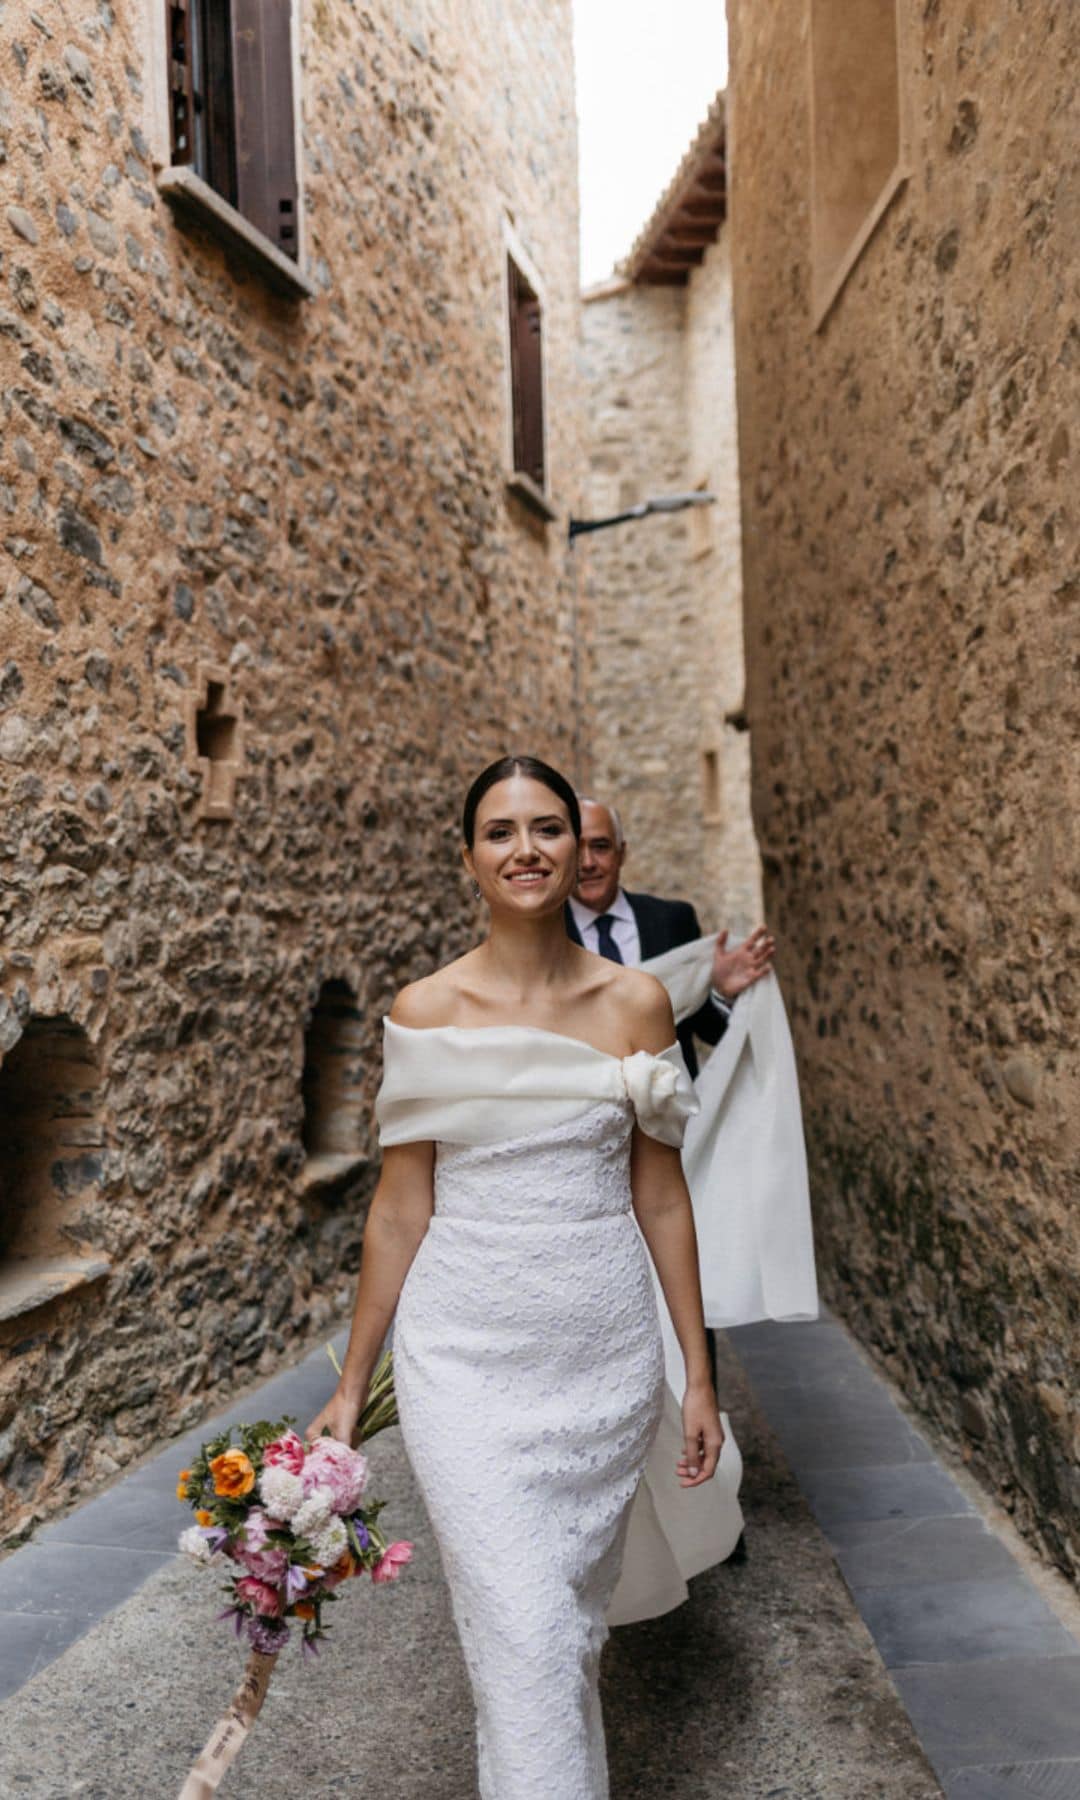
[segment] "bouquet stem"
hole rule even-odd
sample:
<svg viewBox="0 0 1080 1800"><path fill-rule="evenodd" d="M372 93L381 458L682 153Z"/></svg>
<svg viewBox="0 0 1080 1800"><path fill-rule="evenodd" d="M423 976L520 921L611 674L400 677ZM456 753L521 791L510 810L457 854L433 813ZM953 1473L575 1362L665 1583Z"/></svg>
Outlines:
<svg viewBox="0 0 1080 1800"><path fill-rule="evenodd" d="M205 1800L216 1792L224 1775L239 1753L264 1702L277 1657L253 1651L246 1666L244 1676L226 1712L218 1722L181 1789L179 1800Z"/></svg>
<svg viewBox="0 0 1080 1800"><path fill-rule="evenodd" d="M386 1351L380 1359L372 1377L365 1406L359 1417L354 1435L354 1443L365 1441L399 1422L394 1390L393 1361L392 1351ZM343 1371L333 1345L328 1343L325 1349L339 1378Z"/></svg>

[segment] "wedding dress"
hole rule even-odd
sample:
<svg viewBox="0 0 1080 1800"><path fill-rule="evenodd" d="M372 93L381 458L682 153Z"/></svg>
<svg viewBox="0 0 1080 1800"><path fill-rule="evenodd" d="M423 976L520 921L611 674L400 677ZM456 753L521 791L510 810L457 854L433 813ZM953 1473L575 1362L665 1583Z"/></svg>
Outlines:
<svg viewBox="0 0 1080 1800"><path fill-rule="evenodd" d="M383 1145L435 1141L435 1213L402 1289L394 1328L396 1388L404 1440L436 1533L476 1703L480 1794L484 1800L605 1800L608 1790L597 1668L632 1503L664 1405L664 1354L648 1256L631 1212L630 1147L633 1124L667 1144L679 1145L696 1101L678 1048L619 1059L557 1034L529 1027L410 1029L386 1020L384 1078L376 1108Z"/></svg>

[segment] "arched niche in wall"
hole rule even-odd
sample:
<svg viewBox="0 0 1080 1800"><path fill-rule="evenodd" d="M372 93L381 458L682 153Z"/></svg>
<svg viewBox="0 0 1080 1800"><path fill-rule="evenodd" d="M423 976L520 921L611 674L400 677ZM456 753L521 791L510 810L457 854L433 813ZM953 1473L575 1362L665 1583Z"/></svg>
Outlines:
<svg viewBox="0 0 1080 1800"><path fill-rule="evenodd" d="M300 1181L305 1188L324 1185L348 1173L365 1159L366 1109L363 1023L355 993L344 980L333 978L322 983L305 1032L302 1084L303 1108L302 1140L306 1158Z"/></svg>
<svg viewBox="0 0 1080 1800"><path fill-rule="evenodd" d="M813 316L815 328L822 324L890 202L908 177L908 150L903 67L902 0L810 0L811 243Z"/></svg>
<svg viewBox="0 0 1080 1800"><path fill-rule="evenodd" d="M15 1317L109 1272L108 1257L85 1250L72 1235L71 1224L100 1178L103 1132L99 1112L100 1074L96 1054L84 1030L67 1016L30 1017L21 1037L0 1065L0 1319Z"/></svg>

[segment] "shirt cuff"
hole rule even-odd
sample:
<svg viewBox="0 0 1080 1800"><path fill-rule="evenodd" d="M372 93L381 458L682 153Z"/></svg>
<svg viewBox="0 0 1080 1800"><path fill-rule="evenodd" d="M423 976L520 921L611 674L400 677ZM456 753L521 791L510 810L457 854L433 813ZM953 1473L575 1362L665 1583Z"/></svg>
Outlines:
<svg viewBox="0 0 1080 1800"><path fill-rule="evenodd" d="M733 1010L734 1002L727 999L714 988L710 988L709 998L715 1009L719 1011L725 1019L730 1019Z"/></svg>

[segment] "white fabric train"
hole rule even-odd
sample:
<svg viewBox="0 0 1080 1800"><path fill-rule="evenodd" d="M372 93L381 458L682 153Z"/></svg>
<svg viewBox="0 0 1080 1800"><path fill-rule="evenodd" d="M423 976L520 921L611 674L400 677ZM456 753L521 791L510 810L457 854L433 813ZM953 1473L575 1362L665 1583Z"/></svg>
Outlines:
<svg viewBox="0 0 1080 1800"><path fill-rule="evenodd" d="M771 973L741 995L725 1034L697 1077L698 1109L688 1122L681 1155L695 1215L706 1324L716 1329L770 1318L790 1321L817 1317L818 1305L807 1170L794 1053L778 983ZM744 1525L738 1497L743 1462L725 1413L726 1441L714 1481L696 1490L681 1490L673 1471L681 1442L680 1398L686 1381L682 1354L656 1278L667 1387L662 1420L633 1506L621 1575L607 1615L612 1625L669 1612L687 1598L687 1579L731 1555ZM708 996L716 937L710 935L641 965L665 984L678 1022L696 1012Z"/></svg>

